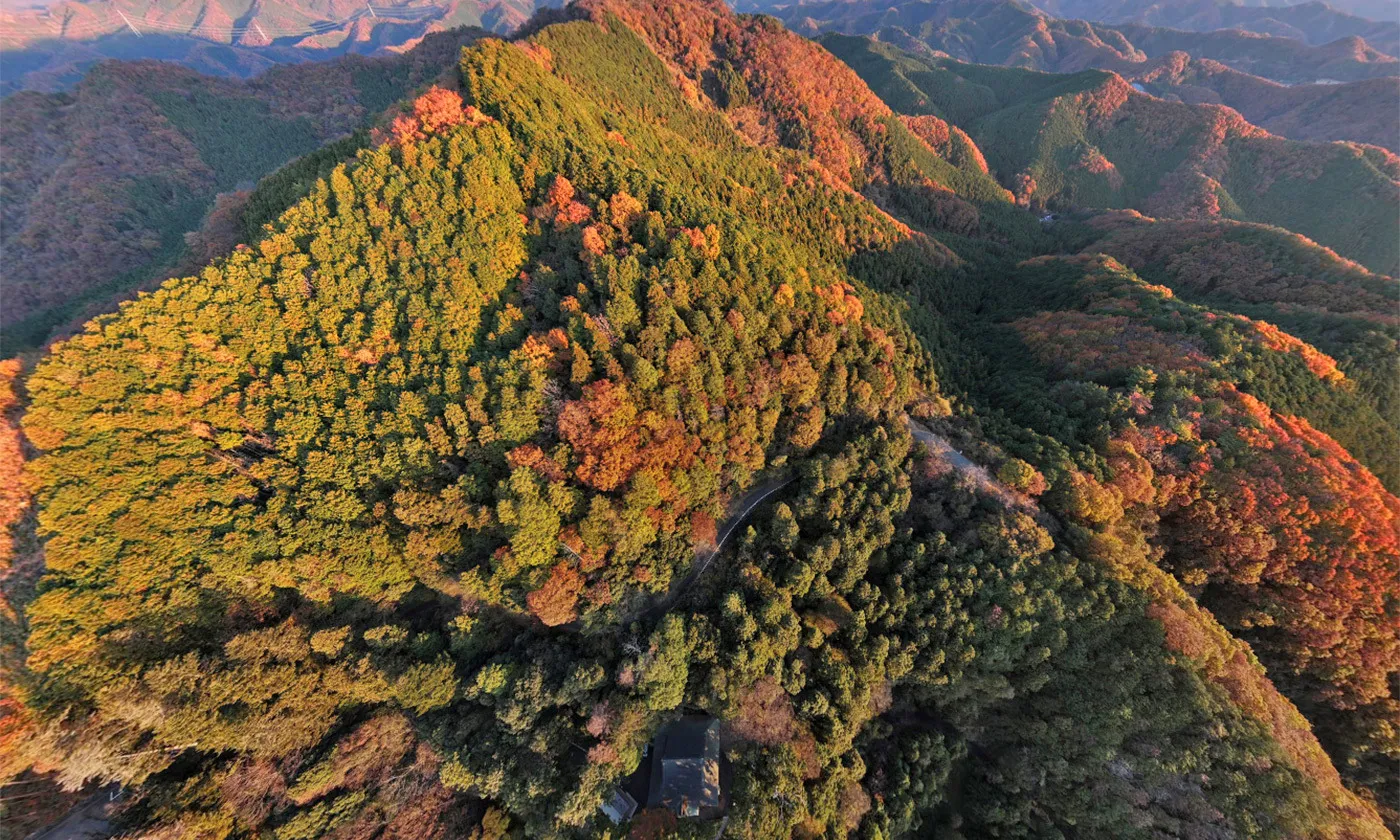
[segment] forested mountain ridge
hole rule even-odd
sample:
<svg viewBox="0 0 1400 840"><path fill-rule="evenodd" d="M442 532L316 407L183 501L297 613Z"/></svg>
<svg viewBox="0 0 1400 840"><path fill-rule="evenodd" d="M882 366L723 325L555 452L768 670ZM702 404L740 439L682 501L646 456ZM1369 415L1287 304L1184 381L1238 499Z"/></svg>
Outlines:
<svg viewBox="0 0 1400 840"><path fill-rule="evenodd" d="M1214 222L1153 221L1130 213L1101 215L1088 221L1094 232L1084 252L1114 255L1142 276L1167 287L1187 300L1216 306L1259 319L1308 342L1337 364L1337 370L1354 384L1335 391L1336 408L1293 409L1340 439L1393 490L1400 486L1400 467L1393 457L1400 449L1393 436L1400 432L1400 351L1400 325L1395 317L1400 286L1395 279L1375 275L1292 233L1254 225ZM1290 387L1299 392L1315 390L1298 383ZM1328 364L1319 360L1309 365L1322 371Z"/></svg>
<svg viewBox="0 0 1400 840"><path fill-rule="evenodd" d="M1346 656L1339 647L1321 655L1329 621L1318 608L1354 580L1394 580L1397 558L1389 535L1400 506L1367 474L1368 489L1342 494L1347 501L1327 512L1327 490L1307 503L1300 498L1364 473L1325 435L1308 444L1319 433L1298 417L1297 383L1311 377L1339 382L1332 361L1265 324L1180 304L1166 288L1143 283L1110 258L1096 254L1073 259L1043 258L1025 263L1018 296L987 295L979 311L985 326L966 333L980 353L975 375L989 382L984 402L1044 437L1023 439L1010 450L1023 455L1054 447L1087 443L1108 459L1114 493L1069 504L1070 517L1100 522L1114 549L1145 537L1163 552L1159 561L1230 629L1250 640L1279 685L1311 685L1315 695L1291 694L1306 710L1332 755L1344 761L1350 777L1374 785L1392 771L1396 750L1357 734L1394 717L1394 696L1374 682L1372 700L1342 701L1338 674L1294 684L1283 674L1299 667L1321 667L1328 656ZM1355 561L1371 567L1357 577L1335 565L1306 587L1275 586L1268 567L1294 548L1312 556L1300 566L1283 561L1291 576L1344 545ZM1349 613L1375 629L1374 645L1391 646L1390 606ZM1267 521L1277 514L1297 525L1315 514L1313 536L1286 535ZM1122 401L1098 415L1087 415L1079 402L1108 398ZM1330 550L1313 539L1325 533L1337 536L1359 527ZM1277 597L1319 597L1312 606L1284 607ZM1361 660L1394 660L1395 653L1375 648ZM1242 545L1260 538L1252 565ZM1233 443L1235 434L1262 436L1241 447ZM1198 480L1215 489L1199 493L1186 487ZM1299 503L1311 513L1294 519ZM1285 409L1270 419L1270 403ZM1105 501L1112 510L1089 511ZM1228 556L1227 568L1210 564ZM1335 605L1355 602L1343 595ZM1084 421L1095 416L1105 425Z"/></svg>
<svg viewBox="0 0 1400 840"><path fill-rule="evenodd" d="M454 77L393 108L349 164L338 154L302 160L260 185L237 220L244 247L101 318L61 345L28 377L27 439L48 573L28 613L28 668L16 677L26 711L8 748L49 763L68 781L121 779L133 792L124 827L134 837L582 837L614 832L597 806L635 768L656 728L686 710L725 720L727 833L737 837L1086 836L1386 837L1367 794L1396 758L1387 675L1396 672L1395 497L1327 435L1300 418L1341 389L1335 362L1266 325L1180 301L1104 257L1034 258L1106 233L1042 226L995 183L969 135L931 114L902 120L843 63L769 20L734 16L718 4L595 0L540 19L520 41L483 40L463 51ZM664 614L638 609L684 576L730 498L776 474L792 477ZM1020 505L975 490L909 438L912 414L991 467ZM712 836L715 826L644 811L633 827L671 836ZM1283 503L1261 520L1252 486Z"/></svg>
<svg viewBox="0 0 1400 840"><path fill-rule="evenodd" d="M101 64L70 94L21 93L6 98L0 130L3 243L5 266L4 345L8 353L40 344L55 329L83 314L92 315L183 262L187 271L215 256L199 241L187 241L206 216L214 240L228 239L227 229L247 191L261 176L333 139L364 127L395 100L440 75L459 49L483 33L466 29L431 36L404 56L373 59L349 57L335 61L276 68L248 83L215 79L163 62ZM233 241L213 246L225 251Z"/></svg>
<svg viewBox="0 0 1400 840"><path fill-rule="evenodd" d="M1232 219L1272 224L1302 234L1381 273L1400 274L1400 245L1389 234L1400 203L1400 158L1381 148L1347 143L1307 144L1274 137L1227 108L1164 101L1136 91L1118 75L1096 71L1057 75L918 57L869 39L828 34L820 42L853 67L897 112L941 117L966 130L984 154L996 178L1015 193L1019 202L1049 208L1132 208L1155 217ZM1314 214L1310 208L1332 206L1332 214Z"/></svg>

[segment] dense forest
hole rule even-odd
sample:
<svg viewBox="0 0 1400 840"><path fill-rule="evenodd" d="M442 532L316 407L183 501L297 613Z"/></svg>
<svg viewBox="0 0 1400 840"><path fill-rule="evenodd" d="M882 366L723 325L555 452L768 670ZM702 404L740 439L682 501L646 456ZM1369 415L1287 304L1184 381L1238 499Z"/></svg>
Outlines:
<svg viewBox="0 0 1400 840"><path fill-rule="evenodd" d="M1292 401L1279 406L1307 417L1342 442L1394 492L1400 486L1394 458L1400 447L1393 434L1400 429L1399 356L1400 328L1394 317L1400 304L1400 282L1374 274L1300 237L1282 230L1246 224L1153 221L1128 213L1100 215L1087 221L1093 241L1084 250L1114 255L1146 278L1171 288L1185 299L1220 306L1282 330L1274 340L1294 344L1299 338L1321 351L1308 366L1322 372L1329 363L1315 360L1330 356L1342 377L1331 375L1333 396L1313 404L1311 411ZM1318 383L1295 377L1287 388L1317 391ZM1321 408L1322 403L1333 403L1335 410ZM1274 399L1284 399L1284 393L1276 391Z"/></svg>
<svg viewBox="0 0 1400 840"><path fill-rule="evenodd" d="M1372 785L1382 784L1391 767L1371 761L1396 744L1371 738L1396 711L1389 683L1400 653L1384 589L1369 589L1365 581L1393 581L1397 574L1397 500L1340 445L1306 421L1309 407L1299 401L1326 400L1295 385L1315 378L1341 385L1345 378L1328 358L1265 323L1238 316L1227 317L1177 302L1169 290L1142 282L1111 258L1096 255L1024 264L1021 300L993 303L978 345L992 387L987 396L1013 420L1063 446L1077 444L1093 454L1076 462L1109 468L1060 503L1126 544L1149 540L1163 565L1231 630L1250 642L1277 683L1306 711L1332 755L1357 759L1356 774ZM1058 459L1032 437L1011 448L1044 472ZM1085 412L1079 401L1099 404L1098 411Z"/></svg>
<svg viewBox="0 0 1400 840"><path fill-rule="evenodd" d="M411 90L435 79L461 48L484 33L461 29L429 37L405 55L374 59L352 56L331 62L279 67L249 82L215 79L163 62L103 63L70 92L51 94L24 92L4 98L5 119L0 123L2 205L0 235L6 262L3 351L10 354L36 346L76 318L98 314L136 289L150 287L173 274L191 272L236 244L226 229L248 191L261 177L370 121Z"/></svg>
<svg viewBox="0 0 1400 840"><path fill-rule="evenodd" d="M875 60L914 65L871 41L808 41L769 17L734 14L716 0L588 0L541 14L514 40L472 38L440 68L397 75L377 108L353 99L325 145L286 165L228 169L259 179L184 244L193 268L0 371L5 608L0 635L0 772L85 793L113 783L125 799L115 827L125 838L707 838L1104 837L1388 838L1400 821L1385 791L1400 765L1400 515L1393 281L1284 229L1215 219L1161 221L1087 200L1081 184L1024 155L1012 116L1073 99L1097 114L1111 79L1017 75L1002 88L953 65L920 65L962 94L934 108L871 70ZM600 808L652 761L653 739L679 717L719 720L724 823L645 806L616 825ZM153 96L172 125L199 126L209 168L257 149L218 131L217 102ZM1047 192L1076 209L1049 222L1027 208ZM1029 78L1028 107L998 99ZM1140 116L1119 101L1114 118L1130 133ZM1299 145L1300 154L1342 159L1338 148ZM1043 178L1039 192L1004 175Z"/></svg>

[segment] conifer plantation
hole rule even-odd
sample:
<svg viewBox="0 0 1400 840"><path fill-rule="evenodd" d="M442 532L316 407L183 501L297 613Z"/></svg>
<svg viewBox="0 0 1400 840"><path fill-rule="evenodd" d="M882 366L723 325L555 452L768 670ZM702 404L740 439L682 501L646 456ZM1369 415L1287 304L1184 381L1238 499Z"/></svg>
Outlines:
<svg viewBox="0 0 1400 840"><path fill-rule="evenodd" d="M413 60L389 77L383 108L317 140L363 127L262 177L189 247L202 263L0 368L4 612L0 626L0 769L7 778L87 796L121 791L110 834L131 840L629 838L1240 838L1384 840L1400 827L1400 400L1397 389L1396 157L1373 146L1293 142L1193 105L1165 115L1109 72L1058 76L919 57L861 37L807 38L713 0L585 0L537 14L513 39L470 36L437 73ZM679 721L714 721L716 812L653 801L672 768ZM1315 207L1343 190L1354 198L1346 222ZM602 808L624 794L638 807L617 820ZM1196 214L1181 206L1214 200L1238 209Z"/></svg>

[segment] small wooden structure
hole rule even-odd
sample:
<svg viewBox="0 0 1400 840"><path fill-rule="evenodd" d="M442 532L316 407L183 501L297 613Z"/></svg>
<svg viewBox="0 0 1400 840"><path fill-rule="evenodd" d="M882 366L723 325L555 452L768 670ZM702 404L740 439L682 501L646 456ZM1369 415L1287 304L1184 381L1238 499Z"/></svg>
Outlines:
<svg viewBox="0 0 1400 840"><path fill-rule="evenodd" d="M638 806L636 799L627 792L619 788L613 788L608 798L600 807L603 813L615 824L621 824L630 820L636 811Z"/></svg>

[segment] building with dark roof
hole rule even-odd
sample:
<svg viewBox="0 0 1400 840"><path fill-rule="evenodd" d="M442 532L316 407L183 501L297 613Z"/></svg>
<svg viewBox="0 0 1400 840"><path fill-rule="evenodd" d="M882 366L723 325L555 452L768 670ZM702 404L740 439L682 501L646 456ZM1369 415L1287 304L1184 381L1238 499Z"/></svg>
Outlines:
<svg viewBox="0 0 1400 840"><path fill-rule="evenodd" d="M720 775L719 720L705 716L689 716L662 728L653 741L651 753L652 765L647 801L648 808L665 808L682 817L716 818L724 811Z"/></svg>

